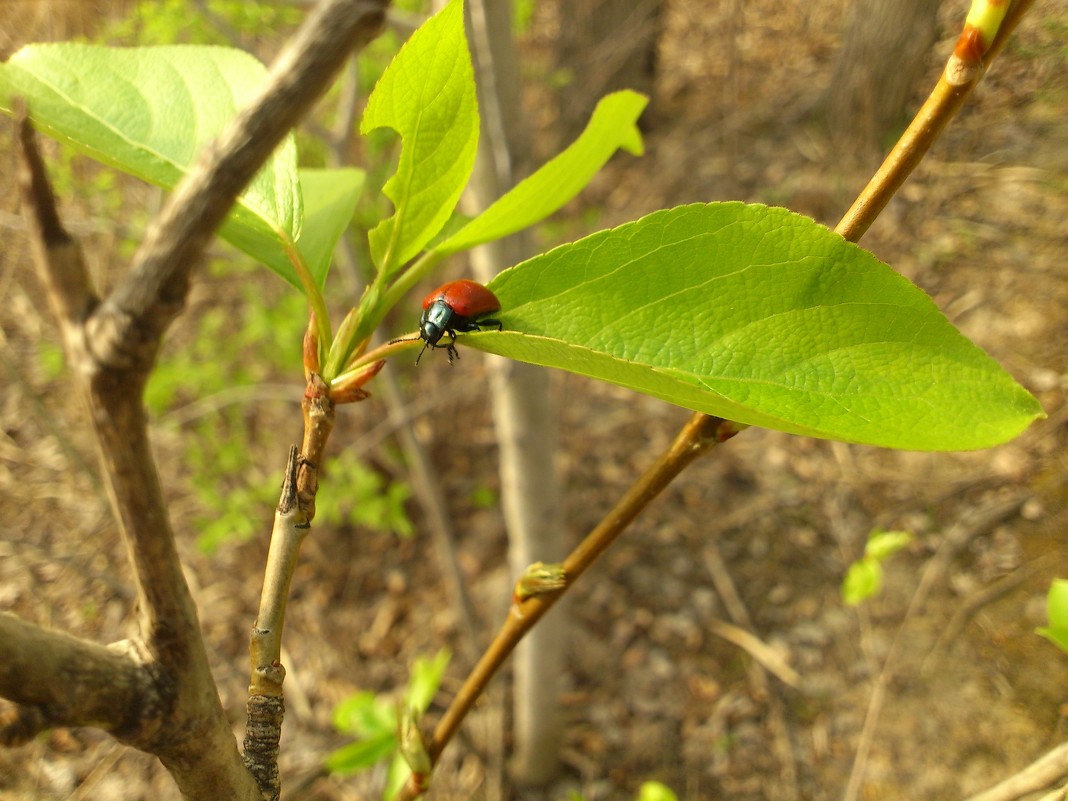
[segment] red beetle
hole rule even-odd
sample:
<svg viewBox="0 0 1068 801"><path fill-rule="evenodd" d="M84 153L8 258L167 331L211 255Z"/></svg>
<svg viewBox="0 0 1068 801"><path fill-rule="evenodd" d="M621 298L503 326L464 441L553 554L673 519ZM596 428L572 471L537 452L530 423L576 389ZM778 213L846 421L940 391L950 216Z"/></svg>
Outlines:
<svg viewBox="0 0 1068 801"><path fill-rule="evenodd" d="M485 327L495 327L499 331L503 329L500 320L486 316L501 310L501 304L495 295L485 286L465 278L446 283L432 292L423 301L423 312L419 325L419 336L425 343L416 360L416 365L427 348L443 348L447 350L450 364L459 357L455 347L456 333L478 331ZM447 333L451 340L445 345L438 345L439 340Z"/></svg>

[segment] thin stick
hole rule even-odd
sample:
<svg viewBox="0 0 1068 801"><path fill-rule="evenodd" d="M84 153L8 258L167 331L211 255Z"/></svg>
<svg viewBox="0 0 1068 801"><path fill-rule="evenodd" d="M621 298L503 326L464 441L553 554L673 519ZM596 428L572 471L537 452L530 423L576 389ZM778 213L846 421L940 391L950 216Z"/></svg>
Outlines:
<svg viewBox="0 0 1068 801"><path fill-rule="evenodd" d="M502 627L464 683L440 721L427 748L431 758L435 763L489 682L521 639L553 605L615 540L648 504L659 495L681 471L699 456L735 435L739 429L737 424L697 413L686 424L666 451L636 482L590 534L571 553L561 566L565 586L554 591L530 596L514 602ZM411 801L424 791L416 782L410 781L395 795L395 801Z"/></svg>
<svg viewBox="0 0 1068 801"><path fill-rule="evenodd" d="M1016 774L987 790L969 797L964 801L1012 801L1021 797L1044 789L1068 776L1068 743L1062 743L1051 750ZM1054 798L1063 798L1065 791L1063 787L1052 794Z"/></svg>
<svg viewBox="0 0 1068 801"><path fill-rule="evenodd" d="M792 668L769 646L747 630L718 619L709 619L707 624L712 633L745 650L761 667L774 675L785 684L796 689L801 683L801 676Z"/></svg>
<svg viewBox="0 0 1068 801"><path fill-rule="evenodd" d="M857 243L922 159L948 123L956 114L981 77L982 69L967 73L971 78L964 83L949 65L928 98L879 169L834 230L849 241ZM1034 0L1016 0L1002 22L994 42L984 56L986 67L994 59ZM951 57L950 66L955 63Z"/></svg>
<svg viewBox="0 0 1068 801"><path fill-rule="evenodd" d="M908 623L919 615L932 589L940 583L951 561L964 545L974 537L998 524L1021 507L1027 497L1021 493L1005 501L999 501L968 513L947 532L938 551L927 563L916 590L913 594L901 625L896 632L870 696L851 771L843 797L844 801L854 801L859 793L861 778L874 741L877 726L891 680L898 665L898 659L906 639L905 634Z"/></svg>

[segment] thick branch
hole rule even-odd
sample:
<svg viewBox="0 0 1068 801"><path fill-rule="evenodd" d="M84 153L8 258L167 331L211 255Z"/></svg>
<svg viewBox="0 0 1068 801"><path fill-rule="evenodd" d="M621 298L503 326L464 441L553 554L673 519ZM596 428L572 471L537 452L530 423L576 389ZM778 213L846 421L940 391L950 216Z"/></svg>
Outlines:
<svg viewBox="0 0 1068 801"><path fill-rule="evenodd" d="M105 716L94 723L108 729L122 741L160 756L187 798L209 797L209 791L219 791L234 799L259 799L258 789L240 758L211 676L194 605L181 569L149 443L140 394L148 371L128 373L99 366L87 352L79 308L92 306L93 298L77 246L63 229L27 122L20 129L22 197L34 237L33 252L39 273L50 291L75 375L81 378L95 428L109 496L135 574L144 658L144 676L153 686L132 700L125 670L114 663L96 660L93 684L115 685L111 691L126 701L110 713L120 717L118 722ZM4 677L12 686L8 697L34 706L61 720L65 714L62 699L81 666L71 645L55 637L41 641L31 652L53 667L49 674L31 660ZM47 692L41 675L57 682ZM47 645L55 645L59 650L49 658ZM136 708L136 718L128 715L131 704ZM93 699L100 694L88 691L85 696ZM106 691L102 698L118 700ZM93 706L93 715L105 713Z"/></svg>
<svg viewBox="0 0 1068 801"><path fill-rule="evenodd" d="M0 696L41 712L44 726L96 726L121 736L123 732L138 730L143 717L155 717L160 703L149 673L129 642L104 646L41 627L8 613L0 613L0 642L4 642L5 656L0 662Z"/></svg>
<svg viewBox="0 0 1068 801"><path fill-rule="evenodd" d="M83 379L112 504L134 573L145 656L160 703L143 705L137 731L126 732L123 740L159 756L187 798L259 799L259 790L242 762L210 672L194 604L184 579L148 438L141 396L163 333L183 305L192 272L212 234L240 192L284 136L325 89L352 48L373 38L382 24L386 0L326 0L312 16L274 66L266 88L248 110L239 115L175 191L139 251L128 275L109 298L97 307L75 246L62 229L31 132L23 127L23 192L27 213L34 221L36 264L54 299L74 373ZM308 477L314 486L314 468Z"/></svg>

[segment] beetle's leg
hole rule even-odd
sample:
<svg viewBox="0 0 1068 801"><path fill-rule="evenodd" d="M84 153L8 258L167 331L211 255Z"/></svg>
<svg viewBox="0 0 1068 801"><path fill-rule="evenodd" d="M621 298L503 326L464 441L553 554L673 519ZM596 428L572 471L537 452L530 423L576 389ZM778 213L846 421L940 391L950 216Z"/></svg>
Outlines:
<svg viewBox="0 0 1068 801"><path fill-rule="evenodd" d="M448 356L449 364L452 365L454 361L460 358L457 350L455 347L456 335L453 330L449 329L447 333L450 335L450 341L446 346Z"/></svg>

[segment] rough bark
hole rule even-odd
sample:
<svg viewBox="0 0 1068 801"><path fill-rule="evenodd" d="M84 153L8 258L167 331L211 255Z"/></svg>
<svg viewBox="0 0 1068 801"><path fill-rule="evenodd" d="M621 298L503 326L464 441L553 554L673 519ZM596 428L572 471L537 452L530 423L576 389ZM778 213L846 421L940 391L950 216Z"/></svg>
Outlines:
<svg viewBox="0 0 1068 801"><path fill-rule="evenodd" d="M20 650L6 657L0 676L0 693L22 705L7 729L60 725L98 725L123 742L156 755L169 770L185 798L261 799L260 788L244 765L212 677L194 603L182 571L148 436L141 395L165 331L184 305L191 277L215 231L238 195L281 140L325 90L350 52L375 36L383 23L386 0L327 0L316 9L274 65L263 90L204 153L172 195L135 256L128 273L108 297L98 298L77 245L62 227L31 124L24 114L19 122L20 185L36 265L46 287L61 330L73 376L88 405L109 498L133 572L138 602L139 637L125 647L104 647L48 631L7 615L0 618L2 641Z"/></svg>

